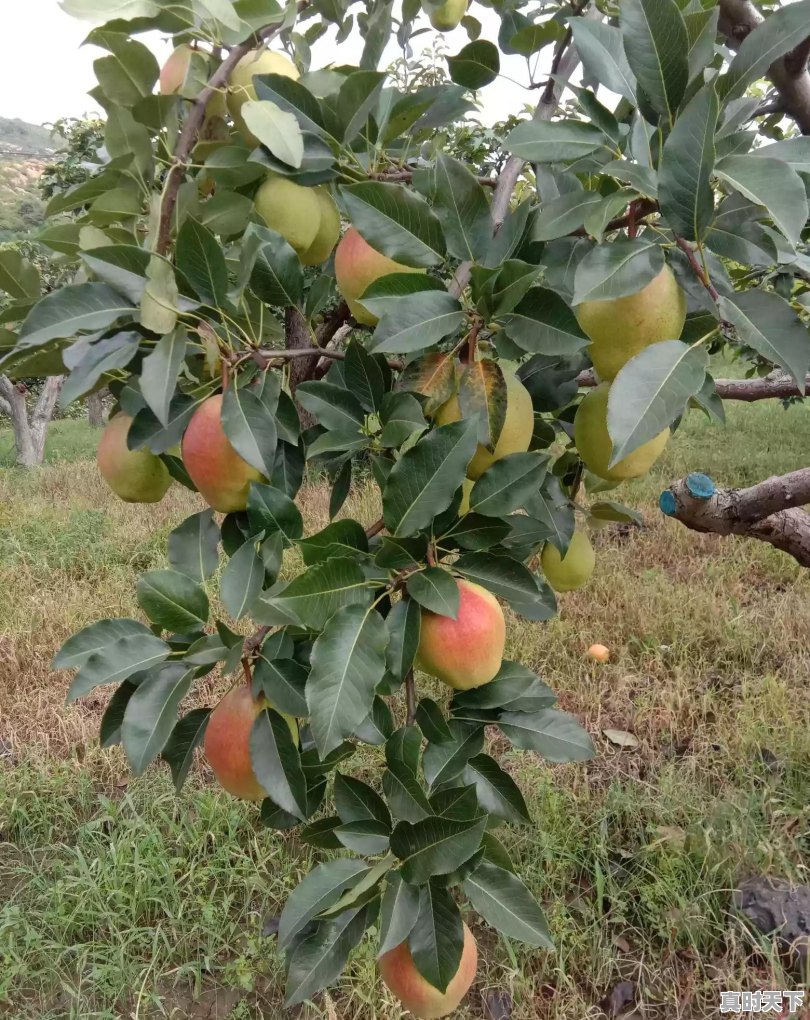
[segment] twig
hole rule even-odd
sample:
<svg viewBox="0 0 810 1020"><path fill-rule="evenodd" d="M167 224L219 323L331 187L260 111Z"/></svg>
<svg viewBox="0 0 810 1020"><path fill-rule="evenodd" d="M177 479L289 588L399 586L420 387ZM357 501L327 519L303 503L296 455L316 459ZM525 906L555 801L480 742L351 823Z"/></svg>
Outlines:
<svg viewBox="0 0 810 1020"><path fill-rule="evenodd" d="M311 348L277 349L258 348L252 352L251 356L263 370L275 361L286 361L304 357L329 358L335 360L345 360L346 354L345 350L331 349L324 349L317 347L309 347ZM387 359L390 368L401 371L404 367L404 362L399 359Z"/></svg>
<svg viewBox="0 0 810 1020"><path fill-rule="evenodd" d="M262 644L265 638L272 628L266 625L261 627L252 635L245 640L243 648L246 656L248 657L255 653Z"/></svg>
<svg viewBox="0 0 810 1020"><path fill-rule="evenodd" d="M414 170L398 169L397 170L385 171L368 174L369 179L382 182L409 182L413 179ZM495 188L497 184L497 179L489 176L478 176L476 181L483 186Z"/></svg>
<svg viewBox="0 0 810 1020"><path fill-rule="evenodd" d="M416 710L417 706L416 699L415 685L413 669L410 669L406 675L404 681L407 713L406 724L410 726L414 724L416 717Z"/></svg>
<svg viewBox="0 0 810 1020"><path fill-rule="evenodd" d="M691 245L682 237L674 234L677 245L686 255L692 269L696 276L715 302L718 302L720 296L710 279L696 257L695 252Z"/></svg>
<svg viewBox="0 0 810 1020"><path fill-rule="evenodd" d="M250 663L248 657L243 657L241 661L246 683L250 689L252 687L252 675Z"/></svg>
<svg viewBox="0 0 810 1020"><path fill-rule="evenodd" d="M365 529L366 538L373 538L383 530L385 526L384 520L382 517Z"/></svg>

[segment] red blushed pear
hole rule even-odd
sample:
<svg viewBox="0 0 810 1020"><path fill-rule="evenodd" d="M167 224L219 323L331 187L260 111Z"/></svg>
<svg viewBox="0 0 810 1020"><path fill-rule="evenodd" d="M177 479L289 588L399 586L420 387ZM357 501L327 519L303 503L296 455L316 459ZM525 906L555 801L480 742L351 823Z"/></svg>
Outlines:
<svg viewBox="0 0 810 1020"><path fill-rule="evenodd" d="M420 639L416 659L416 666L457 690L466 690L478 687L490 682L500 670L505 644L505 622L502 610L495 597L481 586L462 579L458 583L460 601L457 619L422 609Z"/></svg>
<svg viewBox="0 0 810 1020"><path fill-rule="evenodd" d="M429 983L419 972L414 963L407 941L402 943L382 956L379 962L381 975L385 984L411 1014L421 1020L434 1020L447 1016L455 1011L471 986L476 974L478 953L476 941L468 927L464 923L464 944L459 968L443 993Z"/></svg>
<svg viewBox="0 0 810 1020"><path fill-rule="evenodd" d="M266 482L266 478L239 455L230 443L221 424L222 395L218 394L205 401L193 415L182 440L182 458L188 474L207 503L216 510L225 513L245 510L251 482Z"/></svg>
<svg viewBox="0 0 810 1020"><path fill-rule="evenodd" d="M263 695L255 699L246 684L232 689L218 704L210 714L204 737L204 753L219 783L227 792L240 799L255 801L262 801L267 795L253 771L250 750L250 738L253 725L256 719L265 708L273 707ZM299 740L297 722L291 717L284 715L295 743Z"/></svg>
<svg viewBox="0 0 810 1020"><path fill-rule="evenodd" d="M379 278L395 273L424 273L425 270L407 266L396 262L379 252L368 244L356 228L351 227L340 241L335 252L335 274L338 287L356 320L364 325L375 326L379 319L357 299Z"/></svg>

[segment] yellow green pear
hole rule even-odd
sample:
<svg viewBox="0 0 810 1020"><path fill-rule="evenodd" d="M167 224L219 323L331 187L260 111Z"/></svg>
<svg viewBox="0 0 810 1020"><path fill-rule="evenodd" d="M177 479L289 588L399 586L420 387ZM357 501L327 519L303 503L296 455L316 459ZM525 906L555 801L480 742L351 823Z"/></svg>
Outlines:
<svg viewBox="0 0 810 1020"><path fill-rule="evenodd" d="M565 592L575 590L585 585L593 572L595 565L595 552L586 533L576 529L564 557L553 543L546 543L541 554L541 565L547 581L556 592Z"/></svg>
<svg viewBox="0 0 810 1020"><path fill-rule="evenodd" d="M256 210L268 226L282 235L295 250L304 265L318 265L328 257L339 237L340 223L338 210L328 190L323 187L305 187L276 174L269 176L257 190L254 200Z"/></svg>
<svg viewBox="0 0 810 1020"><path fill-rule="evenodd" d="M453 30L459 25L467 10L469 0L447 0L439 6L434 6L423 3L423 9L428 15L431 25L435 30L444 32Z"/></svg>
<svg viewBox="0 0 810 1020"><path fill-rule="evenodd" d="M534 413L530 394L523 384L513 372L505 370L503 374L506 385L507 410L502 430L493 452L480 443L467 469L467 474L470 479L476 480L495 462L512 453L528 451L534 428ZM460 420L462 416L458 396L454 395L436 411L436 422L441 425Z"/></svg>
<svg viewBox="0 0 810 1020"><path fill-rule="evenodd" d="M465 478L462 484L462 496L459 508L459 517L464 516L470 511L470 500L472 489L475 483L473 479L469 478Z"/></svg>
<svg viewBox="0 0 810 1020"><path fill-rule="evenodd" d="M662 452L669 438L669 427L611 467L609 465L612 453L612 445L607 426L608 395L610 387L608 383L602 383L587 394L576 412L574 423L574 438L579 455L589 470L599 477L615 481L621 481L641 476L647 473Z"/></svg>
<svg viewBox="0 0 810 1020"><path fill-rule="evenodd" d="M251 51L239 60L230 75L227 105L235 126L246 141L253 146L259 145L259 140L248 130L241 112L245 102L254 101L258 98L253 81L254 76L268 74L277 74L294 79L298 78L299 74L294 64L285 55L262 48Z"/></svg>
<svg viewBox="0 0 810 1020"><path fill-rule="evenodd" d="M586 301L573 308L582 329L591 341L589 352L595 370L602 380L613 380L625 363L649 345L665 340L678 339L683 331L687 309L686 295L679 286L671 269L667 266L641 290L617 299Z"/></svg>

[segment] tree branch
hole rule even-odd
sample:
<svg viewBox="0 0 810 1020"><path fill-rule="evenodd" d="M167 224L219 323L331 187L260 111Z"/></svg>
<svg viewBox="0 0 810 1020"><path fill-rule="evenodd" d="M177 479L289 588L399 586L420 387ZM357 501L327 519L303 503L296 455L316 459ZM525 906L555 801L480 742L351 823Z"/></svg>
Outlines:
<svg viewBox="0 0 810 1020"><path fill-rule="evenodd" d="M715 390L720 399L747 402L754 402L764 399L786 399L794 397L804 397L793 378L779 371L774 371L763 377L744 379L715 379ZM577 378L577 382L580 387L589 388L599 384L593 369L586 369ZM806 390L810 392L810 374L805 381Z"/></svg>
<svg viewBox="0 0 810 1020"><path fill-rule="evenodd" d="M410 182L413 177L414 171L407 169L393 169L391 170L368 174L369 179L376 181L387 182ZM478 176L476 181L483 186L494 188L497 186L497 178L485 176Z"/></svg>
<svg viewBox="0 0 810 1020"><path fill-rule="evenodd" d="M710 295L716 304L719 299L719 294L704 269L699 262L691 245L682 237L674 234L677 245L686 255L692 269L698 279Z"/></svg>
<svg viewBox="0 0 810 1020"><path fill-rule="evenodd" d="M810 74L807 69L807 48L810 44L808 39L791 53L773 63L768 70L768 76L780 95L786 112L795 120L803 134L810 134ZM730 48L736 51L744 40L764 19L750 0L719 0L720 15L719 30L725 37Z"/></svg>
<svg viewBox="0 0 810 1020"><path fill-rule="evenodd" d="M775 476L754 486L743 489L716 489L712 481L704 475L693 474L676 482L661 494L659 505L663 513L698 532L740 536L760 540L788 553L803 566L810 567L810 515L799 507L810 502L810 468L804 468L782 476Z"/></svg>

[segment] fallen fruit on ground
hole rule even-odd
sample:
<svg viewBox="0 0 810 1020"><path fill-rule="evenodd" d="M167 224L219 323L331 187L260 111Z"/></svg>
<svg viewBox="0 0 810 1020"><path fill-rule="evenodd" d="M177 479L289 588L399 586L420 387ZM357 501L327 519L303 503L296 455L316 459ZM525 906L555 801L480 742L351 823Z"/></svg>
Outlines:
<svg viewBox="0 0 810 1020"><path fill-rule="evenodd" d="M502 610L495 596L479 585L466 580L457 580L460 602L457 619L422 609L420 639L416 659L416 666L457 690L466 690L484 685L493 679L501 667L505 642L505 622Z"/></svg>
<svg viewBox="0 0 810 1020"><path fill-rule="evenodd" d="M220 512L227 513L246 509L250 482L263 482L267 479L239 455L229 441L221 424L222 395L218 394L205 401L195 412L190 421L182 440L182 457L185 468L198 490L209 505Z"/></svg>
<svg viewBox="0 0 810 1020"><path fill-rule="evenodd" d="M244 103L258 99L253 80L256 75L276 74L296 80L300 75L294 64L283 54L261 48L247 53L236 65L230 76L227 106L235 125L242 136L251 146L259 146L259 140L248 130L241 113Z"/></svg>
<svg viewBox="0 0 810 1020"><path fill-rule="evenodd" d="M263 695L254 699L249 688L244 684L232 689L217 705L210 714L204 737L204 752L219 784L229 793L238 798L253 801L262 801L267 795L254 773L250 752L250 735L255 720L265 708L273 707ZM298 742L298 730L296 721L291 717L284 715L294 740Z"/></svg>
<svg viewBox="0 0 810 1020"><path fill-rule="evenodd" d="M592 575L596 560L594 551L586 532L576 530L563 557L553 543L546 543L541 554L541 565L547 581L556 592L565 592L575 590L585 585Z"/></svg>
<svg viewBox="0 0 810 1020"><path fill-rule="evenodd" d="M449 1015L455 1011L471 986L476 974L478 958L476 941L468 926L464 924L464 944L459 968L443 993L428 982L417 969L406 941L383 955L379 962L382 979L389 989L412 1015L423 1020L435 1020Z"/></svg>
<svg viewBox="0 0 810 1020"><path fill-rule="evenodd" d="M431 25L435 30L444 32L453 30L459 25L467 10L469 0L447 0L439 6L434 6L423 2L423 9L428 15Z"/></svg>
<svg viewBox="0 0 810 1020"><path fill-rule="evenodd" d="M686 295L678 284L670 267L666 266L653 280L638 292L611 300L586 301L575 307L574 311L581 327L591 341L589 352L594 367L601 380L613 380L625 363L652 343L680 338L684 326L687 309Z"/></svg>
<svg viewBox="0 0 810 1020"><path fill-rule="evenodd" d="M507 369L503 373L506 389L507 408L504 423L494 451L488 450L483 444L479 444L467 470L468 477L476 481L493 463L510 454L528 451L534 428L534 413L530 394L515 374ZM454 395L436 412L436 422L441 425L460 420L462 416L458 396Z"/></svg>
<svg viewBox="0 0 810 1020"><path fill-rule="evenodd" d="M347 302L354 317L359 323L370 326L375 326L379 320L358 299L378 278L395 273L423 273L424 270L400 264L382 254L368 244L356 228L351 227L343 237L337 247L335 255L335 273L338 287Z"/></svg>
<svg viewBox="0 0 810 1020"><path fill-rule="evenodd" d="M602 383L585 396L576 413L574 423L574 437L578 452L588 469L596 475L607 480L618 481L639 477L647 473L663 451L670 436L669 427L611 467L609 465L612 452L612 445L607 426L607 409L610 384Z"/></svg>
<svg viewBox="0 0 810 1020"><path fill-rule="evenodd" d="M100 473L113 492L126 502L135 503L155 503L162 499L173 481L164 461L148 450L128 450L127 439L132 418L120 412L111 418L104 430L97 451L97 462Z"/></svg>
<svg viewBox="0 0 810 1020"><path fill-rule="evenodd" d="M609 660L610 654L609 650L605 645L596 643L590 646L587 651L587 656L597 662L604 664Z"/></svg>

